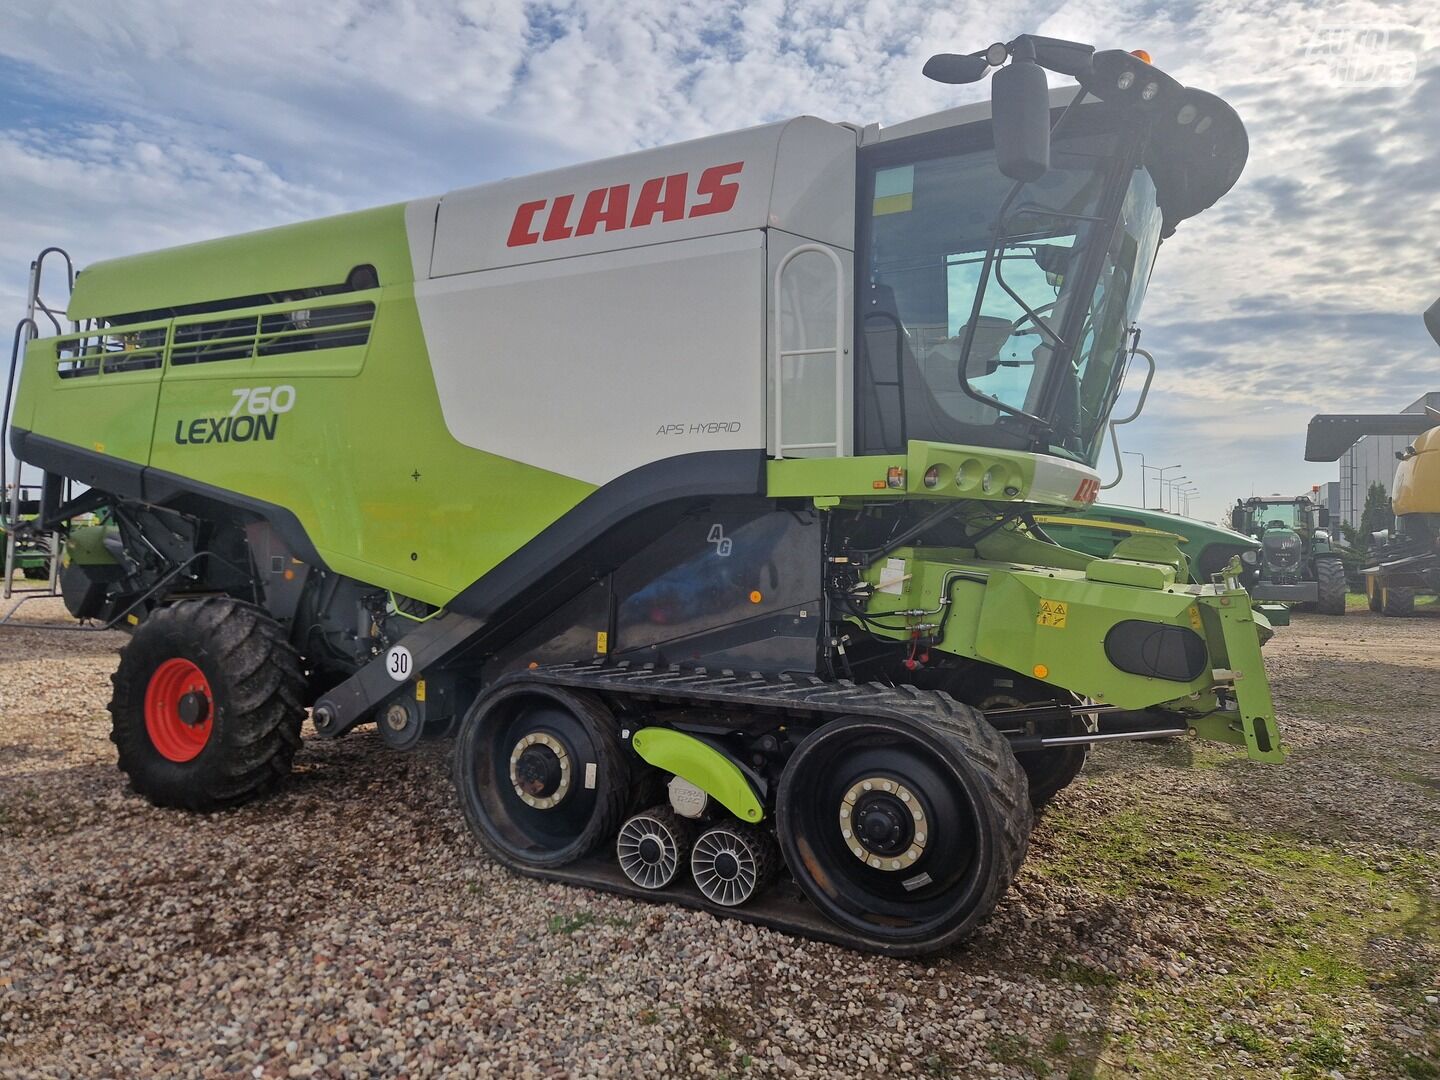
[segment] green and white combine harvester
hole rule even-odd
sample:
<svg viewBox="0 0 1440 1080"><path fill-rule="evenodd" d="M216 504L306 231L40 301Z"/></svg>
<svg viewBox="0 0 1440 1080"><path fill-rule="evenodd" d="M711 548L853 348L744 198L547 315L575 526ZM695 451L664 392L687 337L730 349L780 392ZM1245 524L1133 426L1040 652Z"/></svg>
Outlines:
<svg viewBox="0 0 1440 1080"><path fill-rule="evenodd" d="M91 266L75 280L64 332L27 343L10 437L15 454L45 475L39 530L100 509L105 523L77 536L60 583L74 616L132 627L109 705L121 769L155 804L201 810L240 803L278 786L290 769L308 709L321 739L373 724L396 749L451 735L459 803L484 849L529 876L666 899L877 952L920 955L968 936L987 918L1023 863L1034 811L1077 775L1093 742L1195 736L1243 746L1258 761L1283 756L1251 608L1234 562L1211 583L1178 582L1172 552L1123 542L1102 559L1045 541L1032 515L1083 508L1099 490L1096 458L1135 343L1134 321L1160 240L1231 189L1248 143L1233 109L1131 54L1024 36L973 55L932 58L926 73L951 84L993 75L992 99L885 128L803 118L415 201ZM1050 93L1043 68L1082 84Z"/></svg>

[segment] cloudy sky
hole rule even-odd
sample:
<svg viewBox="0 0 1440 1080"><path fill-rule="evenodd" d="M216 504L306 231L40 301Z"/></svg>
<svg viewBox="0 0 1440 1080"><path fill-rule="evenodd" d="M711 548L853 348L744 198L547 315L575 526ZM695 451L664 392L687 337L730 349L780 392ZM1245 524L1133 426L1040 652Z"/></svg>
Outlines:
<svg viewBox="0 0 1440 1080"><path fill-rule="evenodd" d="M1251 161L1234 194L1166 242L1141 322L1162 369L1145 415L1124 433L1124 446L1197 482L1196 516L1216 517L1234 495L1299 491L1336 476L1335 467L1302 462L1304 423L1314 411L1395 410L1440 384L1440 358L1418 315L1440 292L1440 18L1433 0L1308 4L1286 0L929 2L844 0L683 3L631 0L524 3L519 0L340 0L198 4L190 0L6 0L0 8L0 316L19 318L27 261L45 244L65 245L79 263L377 204L800 114L858 122L897 122L985 94L926 82L919 69L932 51L966 51L1026 31L1123 48L1144 48L1181 81L1218 92L1237 107L1251 134ZM1136 503L1140 489L1133 473L1110 496Z"/></svg>

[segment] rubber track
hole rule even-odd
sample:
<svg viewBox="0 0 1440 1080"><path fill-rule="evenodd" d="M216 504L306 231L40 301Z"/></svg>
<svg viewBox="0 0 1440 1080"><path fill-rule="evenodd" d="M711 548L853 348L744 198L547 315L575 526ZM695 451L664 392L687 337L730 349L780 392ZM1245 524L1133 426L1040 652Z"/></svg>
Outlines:
<svg viewBox="0 0 1440 1080"><path fill-rule="evenodd" d="M224 596L176 603L151 615L145 625L157 623L200 644L223 672L230 694L224 706L230 719L223 758L183 794L146 788L143 765L129 759L125 740L119 737L123 712L143 701L144 686L128 686L123 654L136 646L141 630L123 650L121 667L111 677L114 693L108 707L113 719L111 738L120 750L119 767L130 776L137 789L158 805L203 811L236 805L268 793L288 776L295 753L301 744L305 686L300 655L286 639L282 628L257 606Z"/></svg>
<svg viewBox="0 0 1440 1080"><path fill-rule="evenodd" d="M1034 818L1028 791L1028 780L1007 740L978 711L942 693L909 686L822 680L814 676L742 674L733 671L592 662L541 667L507 676L495 687L524 682L551 684L629 698L765 710L785 716L809 716L818 720L858 715L925 724L954 744L979 773L1001 822L997 872L988 896L977 909L971 927L980 925L1014 880L1026 856ZM932 951L922 947L900 948L850 935L837 926L832 933L818 935L802 922L782 927L806 936L821 936L864 949L898 956ZM725 917L739 910L706 904L705 908Z"/></svg>

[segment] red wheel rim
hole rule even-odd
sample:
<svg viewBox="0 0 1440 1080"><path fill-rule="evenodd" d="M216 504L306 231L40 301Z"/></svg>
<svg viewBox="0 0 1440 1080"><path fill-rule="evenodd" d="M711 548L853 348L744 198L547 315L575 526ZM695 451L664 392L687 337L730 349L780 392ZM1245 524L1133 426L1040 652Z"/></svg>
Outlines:
<svg viewBox="0 0 1440 1080"><path fill-rule="evenodd" d="M182 658L172 658L162 663L153 673L146 690L144 706L147 733L156 750L169 761L186 762L198 756L208 742L212 730L213 696L209 682L196 664Z"/></svg>

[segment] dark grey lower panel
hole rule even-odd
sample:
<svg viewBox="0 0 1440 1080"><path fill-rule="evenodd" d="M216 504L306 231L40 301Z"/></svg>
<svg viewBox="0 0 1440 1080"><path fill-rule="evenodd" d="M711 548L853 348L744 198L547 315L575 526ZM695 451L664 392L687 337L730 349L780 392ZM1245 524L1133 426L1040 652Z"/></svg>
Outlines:
<svg viewBox="0 0 1440 1080"><path fill-rule="evenodd" d="M1318 584L1314 582L1301 582L1293 585L1259 584L1250 589L1251 597L1256 600L1277 601L1289 603L1305 603L1318 601Z"/></svg>

